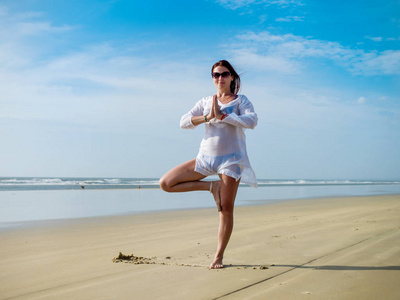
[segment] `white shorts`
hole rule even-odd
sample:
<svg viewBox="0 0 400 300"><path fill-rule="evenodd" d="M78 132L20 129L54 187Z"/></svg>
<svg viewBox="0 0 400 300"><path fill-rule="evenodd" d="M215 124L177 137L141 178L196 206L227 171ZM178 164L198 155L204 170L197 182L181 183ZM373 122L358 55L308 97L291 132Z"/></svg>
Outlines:
<svg viewBox="0 0 400 300"><path fill-rule="evenodd" d="M207 156L201 153L199 153L196 159L195 171L205 176L215 175L219 174L223 174L231 177L238 181L241 177L243 170L243 166L241 163L242 158L240 154L235 153L221 156Z"/></svg>

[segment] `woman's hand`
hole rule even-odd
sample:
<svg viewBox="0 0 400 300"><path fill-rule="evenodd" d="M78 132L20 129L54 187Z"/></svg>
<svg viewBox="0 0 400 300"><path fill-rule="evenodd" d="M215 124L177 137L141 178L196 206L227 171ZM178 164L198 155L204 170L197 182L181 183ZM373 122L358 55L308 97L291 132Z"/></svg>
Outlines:
<svg viewBox="0 0 400 300"><path fill-rule="evenodd" d="M221 120L222 116L218 102L217 95L214 95L213 97L213 101L210 109L210 113L205 117L207 117L207 121L209 121L215 118L219 120Z"/></svg>
<svg viewBox="0 0 400 300"><path fill-rule="evenodd" d="M207 120L209 121L213 119L214 117L215 119L215 111L214 107L216 102L217 104L217 97L215 94L213 97L213 101L211 106L210 108L210 112L207 116Z"/></svg>
<svg viewBox="0 0 400 300"><path fill-rule="evenodd" d="M215 118L219 120L220 120L222 116L221 113L220 108L218 104L217 95L214 95L213 97L213 101L211 110L212 112L213 118Z"/></svg>

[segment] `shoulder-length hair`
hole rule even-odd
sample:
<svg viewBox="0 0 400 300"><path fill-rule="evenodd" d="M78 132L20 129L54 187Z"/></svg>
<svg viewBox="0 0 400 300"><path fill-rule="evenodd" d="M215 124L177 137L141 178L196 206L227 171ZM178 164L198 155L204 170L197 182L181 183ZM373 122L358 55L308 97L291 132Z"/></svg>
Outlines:
<svg viewBox="0 0 400 300"><path fill-rule="evenodd" d="M241 83L239 74L238 74L229 62L225 60L220 60L212 66L211 72L211 76L215 68L219 66L223 66L226 67L234 78L232 82L231 81L230 89L233 94L238 94L240 89L240 83Z"/></svg>

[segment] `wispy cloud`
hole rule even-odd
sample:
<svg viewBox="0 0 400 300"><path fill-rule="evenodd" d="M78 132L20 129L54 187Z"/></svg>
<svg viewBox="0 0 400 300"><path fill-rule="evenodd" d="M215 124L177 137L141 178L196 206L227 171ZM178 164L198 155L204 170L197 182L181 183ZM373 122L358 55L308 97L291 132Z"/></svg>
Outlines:
<svg viewBox="0 0 400 300"><path fill-rule="evenodd" d="M392 41L396 41L400 40L400 37L396 38L392 37L385 37L387 38L381 37L375 37L365 36L365 38L371 40L375 42Z"/></svg>
<svg viewBox="0 0 400 300"><path fill-rule="evenodd" d="M357 101L358 104L364 104L366 102L366 98L361 96L361 97L358 98Z"/></svg>
<svg viewBox="0 0 400 300"><path fill-rule="evenodd" d="M140 130L136 125L146 120L145 116L151 113L154 117L163 112L180 114L182 112L164 104L164 97L174 98L174 104L184 103L187 93L196 93L200 94L199 90L204 89L201 77L194 81L195 74L200 68L189 63L178 63L149 60L141 57L123 54L124 50L110 45L100 45L91 47L66 55L62 55L48 60L38 65L30 61L21 60L19 66L1 64L0 73L0 102L2 106L0 117L7 118L30 120L41 120L55 123L64 122L71 125L78 124L85 128L92 128L122 131ZM179 78L179 89L176 84L176 78ZM169 74L163 77L159 74ZM13 58L18 59L14 53ZM156 111L151 111L158 107Z"/></svg>
<svg viewBox="0 0 400 300"><path fill-rule="evenodd" d="M237 36L232 51L233 56L244 63L283 73L295 73L307 66L306 58L316 58L329 60L342 67L353 74L370 76L371 75L387 75L400 74L400 50L372 51L368 51L346 47L336 42L326 41L288 34L282 35L274 35L269 32L247 32Z"/></svg>
<svg viewBox="0 0 400 300"><path fill-rule="evenodd" d="M1 25L0 29L0 33L3 39L6 38L8 39L13 38L21 38L25 36L30 36L39 34L56 33L68 31L75 29L76 27L68 25L56 26L47 21L39 21L35 19L42 17L42 13L38 12L27 12L16 14L10 14L8 8L4 6L0 6L0 14L1 18L0 23Z"/></svg>
<svg viewBox="0 0 400 300"><path fill-rule="evenodd" d="M73 28L75 27L66 25L60 26L54 26L50 23L48 22L22 22L18 24L17 24L15 28L14 28L17 32L18 34L25 35L29 35L47 33L53 33L69 31L75 29ZM15 35L15 30L14 33Z"/></svg>
<svg viewBox="0 0 400 300"><path fill-rule="evenodd" d="M301 1L297 0L217 0L217 4L218 3L225 7L229 9L239 9L237 8L247 7L251 5L264 5L262 6L276 5L282 7L295 6L300 5L304 5Z"/></svg>
<svg viewBox="0 0 400 300"><path fill-rule="evenodd" d="M292 5L303 5L305 4L301 1L297 0L274 0L270 1L265 1L263 2L268 2L270 4L275 4L280 6L284 6L284 7Z"/></svg>
<svg viewBox="0 0 400 300"><path fill-rule="evenodd" d="M400 50L385 50L387 51L380 52L376 51L372 52L364 52L350 61L344 62L348 64L348 70L358 75L400 75Z"/></svg>
<svg viewBox="0 0 400 300"><path fill-rule="evenodd" d="M304 21L304 17L298 16L289 16L282 18L284 17L278 18L275 20L278 22L287 22L300 21Z"/></svg>
<svg viewBox="0 0 400 300"><path fill-rule="evenodd" d="M136 125L145 119L145 114L150 112L156 106L164 108L151 113L155 115L167 111L178 114L182 112L164 104L161 97L173 97L176 104L184 102L188 93L195 93L204 88L202 78L192 80L202 67L188 62L180 63L163 60L148 59L143 55L134 55L128 50L130 45L123 44L118 46L106 41L92 45L82 45L75 49L46 56L48 47L53 47L56 42L63 39L68 32L77 28L69 26L55 26L45 21L32 21L31 16L36 14L26 13L24 17L13 18L4 8L0 11L5 17L0 22L0 28L7 26L13 30L0 30L0 101L1 105L0 118L23 120L35 120L49 122L53 124L62 123L72 126L80 125L84 128L92 128L122 131L140 130ZM176 78L179 78L179 89L176 85ZM151 106L148 99L154 99ZM204 74L208 74L208 67ZM160 74L169 74L161 77Z"/></svg>
<svg viewBox="0 0 400 300"><path fill-rule="evenodd" d="M374 37L366 36L365 38L369 39L376 42L380 42L383 41L383 37Z"/></svg>
<svg viewBox="0 0 400 300"><path fill-rule="evenodd" d="M73 32L77 27L68 25L56 26L49 22L38 18L43 15L38 12L27 12L16 14L11 14L6 7L0 7L0 63L4 67L24 67L28 64L32 65L40 63L41 59L38 59L39 52L43 52L50 51L43 46L46 39L53 38L67 32Z"/></svg>

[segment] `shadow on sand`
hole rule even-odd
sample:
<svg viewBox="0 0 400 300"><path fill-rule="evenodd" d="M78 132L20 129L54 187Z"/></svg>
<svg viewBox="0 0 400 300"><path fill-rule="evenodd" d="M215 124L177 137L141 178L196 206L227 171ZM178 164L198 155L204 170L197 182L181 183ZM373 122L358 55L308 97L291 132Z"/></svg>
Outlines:
<svg viewBox="0 0 400 300"><path fill-rule="evenodd" d="M296 269L305 269L326 270L335 270L339 271L343 270L350 271L365 271L369 270L376 271L383 270L388 271L400 271L400 266L383 266L379 267L367 266L344 266L336 265L316 266L294 265L283 265L273 264L275 265L271 265L271 267L284 267Z"/></svg>
<svg viewBox="0 0 400 300"><path fill-rule="evenodd" d="M224 268L230 268L247 269L268 269L272 266L270 265L241 265L227 264L229 265L224 265Z"/></svg>

